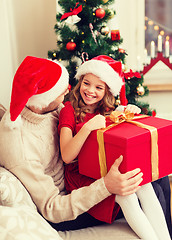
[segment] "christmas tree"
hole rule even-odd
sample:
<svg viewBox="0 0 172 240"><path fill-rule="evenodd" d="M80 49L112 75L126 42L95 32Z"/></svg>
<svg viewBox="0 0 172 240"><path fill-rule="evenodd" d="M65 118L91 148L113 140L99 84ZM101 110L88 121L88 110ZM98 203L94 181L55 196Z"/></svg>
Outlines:
<svg viewBox="0 0 172 240"><path fill-rule="evenodd" d="M108 21L113 18L116 14L115 10L111 6L114 0L64 0L59 0L58 3L61 8L61 12L57 13L56 18L57 21L54 28L57 35L57 49L48 52L48 57L54 60L62 61L69 73L70 79L70 83L72 87L76 84L75 76L77 67L83 62L96 56L101 55L106 55L118 61L122 61L124 72L124 76L126 88L126 94L128 102L141 107L143 113L152 115L153 111L149 109L149 105L139 101L140 97L147 95L149 91L147 87L142 85L143 81L143 77L138 73L133 73L131 69L129 73L125 73L125 59L127 54L124 49L120 48L120 45L123 41L120 35L120 31L117 29L110 29L108 26ZM119 97L116 97L116 105L120 104Z"/></svg>

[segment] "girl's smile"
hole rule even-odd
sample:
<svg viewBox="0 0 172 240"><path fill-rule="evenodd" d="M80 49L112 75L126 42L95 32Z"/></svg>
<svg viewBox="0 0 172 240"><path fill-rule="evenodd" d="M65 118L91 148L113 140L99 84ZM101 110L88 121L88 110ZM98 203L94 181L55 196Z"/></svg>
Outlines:
<svg viewBox="0 0 172 240"><path fill-rule="evenodd" d="M100 80L100 78L90 73L89 73L84 76L84 77L81 84L80 91L81 96L85 104L89 106L94 105L96 106L98 102L102 100L105 94L105 84L104 82Z"/></svg>

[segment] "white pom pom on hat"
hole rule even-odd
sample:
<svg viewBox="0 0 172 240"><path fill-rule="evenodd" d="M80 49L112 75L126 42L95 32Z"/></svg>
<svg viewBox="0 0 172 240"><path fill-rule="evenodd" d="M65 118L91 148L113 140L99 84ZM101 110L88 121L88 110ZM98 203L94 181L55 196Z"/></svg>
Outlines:
<svg viewBox="0 0 172 240"><path fill-rule="evenodd" d="M65 67L60 64L59 62L55 62L51 60L29 56L27 56L23 61L16 72L15 77L14 75L12 90L10 108L10 118L11 122L15 122L19 116L25 105L29 106L33 106L40 109L47 106L59 96L66 90L69 84L69 75Z"/></svg>
<svg viewBox="0 0 172 240"><path fill-rule="evenodd" d="M123 84L122 73L122 66L121 62L117 61L116 61L108 56L104 55L100 55L96 57L95 57L90 60L86 61L78 68L75 78L78 80L79 80L81 76L87 74L87 73L91 73L97 76L104 82L107 84L112 94L115 96L119 95L121 89L124 83Z"/></svg>

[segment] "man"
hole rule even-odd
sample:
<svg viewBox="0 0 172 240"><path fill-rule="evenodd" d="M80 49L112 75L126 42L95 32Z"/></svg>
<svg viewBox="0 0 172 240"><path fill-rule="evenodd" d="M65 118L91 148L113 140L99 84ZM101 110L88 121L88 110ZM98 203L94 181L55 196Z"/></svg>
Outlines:
<svg viewBox="0 0 172 240"><path fill-rule="evenodd" d="M142 179L142 174L138 168L125 174L121 174L118 169L123 158L118 158L106 176L96 181L89 186L74 191L70 194L66 195L64 184L64 180L63 163L59 155L59 141L57 133L57 129L58 115L61 108L64 97L68 92L68 74L65 68L61 64L45 59L33 57L26 57L19 67L14 77L11 97L10 110L5 113L0 123L0 165L6 168L19 178L30 194L40 213L58 230L65 230L81 228L101 223L91 218L86 212L93 206L112 194L126 195L137 191L139 185Z"/></svg>

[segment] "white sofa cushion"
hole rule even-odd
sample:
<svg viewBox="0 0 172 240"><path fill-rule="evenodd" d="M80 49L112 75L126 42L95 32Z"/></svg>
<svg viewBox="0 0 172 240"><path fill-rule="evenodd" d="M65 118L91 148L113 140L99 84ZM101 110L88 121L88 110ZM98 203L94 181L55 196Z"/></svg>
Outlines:
<svg viewBox="0 0 172 240"><path fill-rule="evenodd" d="M14 207L0 206L0 239L3 240L62 240L57 231L52 228L46 220L43 219L39 213L29 207L24 206L18 207Z"/></svg>
<svg viewBox="0 0 172 240"><path fill-rule="evenodd" d="M23 205L29 206L31 208L35 210L37 209L31 198L29 194L23 185L14 175L4 168L2 167L0 167L0 205L6 206L17 207Z"/></svg>

